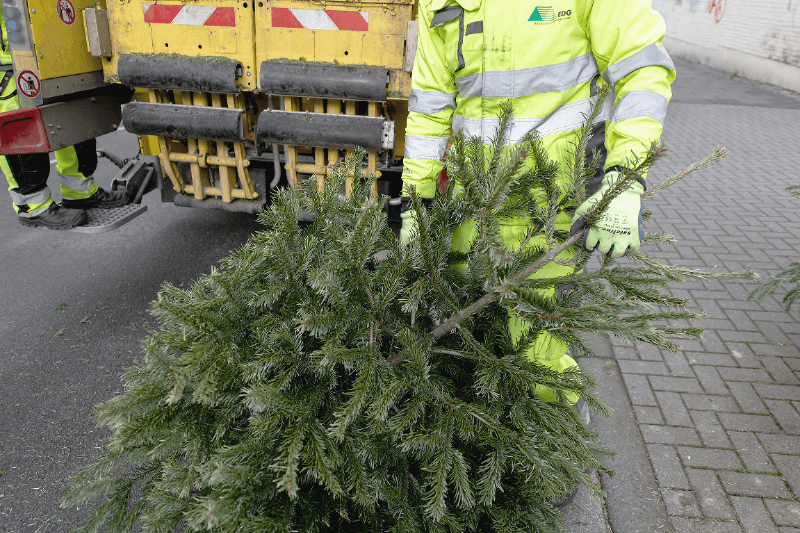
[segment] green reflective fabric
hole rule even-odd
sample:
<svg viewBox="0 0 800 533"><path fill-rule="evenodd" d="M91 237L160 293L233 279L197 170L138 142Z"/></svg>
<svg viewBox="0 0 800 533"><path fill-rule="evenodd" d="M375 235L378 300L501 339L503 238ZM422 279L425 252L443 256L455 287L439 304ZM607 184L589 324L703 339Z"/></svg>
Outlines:
<svg viewBox="0 0 800 533"><path fill-rule="evenodd" d="M71 146L55 151L57 164L56 169L62 180L60 190L64 198L75 199L83 199L92 196L98 189L91 176L87 177L79 170L80 163L78 155L74 146Z"/></svg>
<svg viewBox="0 0 800 533"><path fill-rule="evenodd" d="M666 24L647 0L565 0L552 7L513 0L419 0L419 38L412 78L413 105L409 106L403 178L405 191L412 185L422 197L432 197L442 165L442 155L452 129L459 129L488 143L494 135L502 104L510 99L514 110L509 142L518 142L526 132L537 128L550 157L566 168L566 154L577 139L576 132L589 108L593 81L602 74L615 85L600 121L605 121L605 167L626 166L631 159L643 156L651 142L660 140L665 107L671 96L670 85L675 76L671 61L661 45ZM566 353L567 347L543 332L529 351L529 357L560 371L576 364ZM521 220L507 222L502 229L503 242L512 249L519 246L528 224ZM475 231L470 223L453 232L453 249L467 251ZM453 5L463 7L463 16L430 28L434 14ZM571 269L551 262L533 277L555 277L571 273ZM527 325L511 315L508 324L513 337L520 338ZM483 32L464 32L462 28L481 23ZM560 228L568 230L571 222L565 215L559 222ZM543 399L552 399L553 391L538 391ZM620 105L620 115L614 116L616 105Z"/></svg>
<svg viewBox="0 0 800 533"><path fill-rule="evenodd" d="M527 352L528 358L552 369L560 371L577 366L576 362L567 354L568 346L556 339L549 332L541 332ZM505 221L501 226L500 235L503 243L512 250L517 250L527 235L528 225L523 219ZM471 220L455 230L452 240L452 250L463 252L468 251L475 237L476 232L474 224ZM533 279L560 277L574 272L573 268L551 262L529 277ZM529 327L527 323L509 312L509 331L515 341L519 340ZM550 401L555 398L555 393L551 388L542 386L537 389L537 395L545 401ZM567 231L570 224L568 217L561 216L556 225L558 230ZM530 246L544 245L544 236L531 239ZM554 287L541 291L544 296L552 296L556 293ZM576 394L568 393L567 398L574 403L578 399ZM454 269L463 269L466 265L453 265Z"/></svg>
<svg viewBox="0 0 800 533"><path fill-rule="evenodd" d="M21 207L13 201L14 195L12 195L12 202L15 212L24 216L34 216L38 212L50 206L53 202L45 183L44 189L30 195L16 196L21 203L24 198L31 198L31 203L25 203L20 214ZM0 52L0 64L9 66L12 62L10 50L8 46L5 22L0 12L0 29L2 33L2 48ZM17 179L14 175L5 156L0 156L0 168L5 176L9 185L9 190L18 189L22 184L18 183ZM0 113L15 110L19 108L18 100L16 96L6 99L0 99ZM12 78L0 95L0 97L11 95L16 89L15 84ZM42 181L46 182L46 177Z"/></svg>
<svg viewBox="0 0 800 533"><path fill-rule="evenodd" d="M0 12L0 28L2 31L2 50L0 50L0 65L8 65L12 64L12 59L7 39L6 28L5 21L2 15L2 12Z"/></svg>
<svg viewBox="0 0 800 533"><path fill-rule="evenodd" d="M563 111L575 110L576 120L558 119L563 128L550 128L542 135L544 144L553 159L562 161L564 148L574 139L573 128L579 124L584 107L581 102L590 99L592 79L597 75L608 73L607 78L616 82L612 105L606 108L606 168L625 165L635 156L642 156L651 142L660 139L664 106L671 96L670 84L674 78L671 60L661 44L665 31L664 22L648 1L636 0L566 0L551 8L513 0L421 0L419 8L419 39L412 80L414 103L410 108L406 134L412 141L406 148L403 177L405 186L413 185L422 196L432 196L442 164L438 154L443 140L448 138L456 116L456 126L469 125L469 131L487 139L491 137L503 102L512 100L517 124L526 124L529 129L545 126L548 118ZM463 16L430 28L435 13L453 6L463 7ZM632 92L637 95L622 102L623 113L615 121L612 108ZM462 33L461 27L481 23L483 32ZM654 97L646 102L643 91L653 93ZM451 94L455 95L455 109L448 102Z"/></svg>
<svg viewBox="0 0 800 533"><path fill-rule="evenodd" d="M66 186L62 183L61 188L62 196L66 198L79 199L89 197L97 191L97 187L92 180L79 171L79 165L78 156L74 147L68 147L55 151L57 170L65 179ZM8 160L5 156L0 156L0 167L9 184L9 190L30 187L31 183L35 184L39 182L45 185L42 190L46 189L46 175L39 174L50 169L38 170L38 165L33 177L27 176L28 180L32 179L36 181L23 182L26 176L24 172L20 175L15 175ZM3 48L0 52L0 64L11 64L11 56L8 46L4 19L0 15L0 27L2 28ZM26 203L27 217L49 206L54 201L49 196L45 202ZM18 100L16 96L4 100L0 98L0 112L12 111L20 108ZM13 80L5 88L0 96L8 96L16 90ZM14 204L14 210L20 213L20 206ZM42 196L37 194L31 197L38 198ZM47 153L40 156L47 158ZM38 154L31 154L30 157L34 157ZM34 192L39 191L38 186Z"/></svg>

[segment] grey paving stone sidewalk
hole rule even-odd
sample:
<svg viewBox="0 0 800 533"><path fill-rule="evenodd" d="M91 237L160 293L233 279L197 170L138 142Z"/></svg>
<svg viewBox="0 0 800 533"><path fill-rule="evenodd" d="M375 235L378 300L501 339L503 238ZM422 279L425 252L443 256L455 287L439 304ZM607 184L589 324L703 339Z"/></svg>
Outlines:
<svg viewBox="0 0 800 533"><path fill-rule="evenodd" d="M698 323L706 329L703 341L683 341L681 350L673 354L647 345L630 346L612 337L613 353L618 365L672 526L677 533L800 533L800 327L796 314L787 314L776 297L754 302L747 299L757 282L690 282L670 289L673 295L690 298L696 308L708 314ZM784 191L787 186L800 184L800 97L783 92L778 98L766 87L762 91L745 80L730 80L718 73L703 74L697 66L678 64L678 76L685 65L689 83L676 87L676 97L669 110L664 137L671 154L651 171L649 183L658 183L721 145L731 151L730 158L662 193L646 206L655 213L647 230L672 232L678 239L677 246L662 245L657 254L669 263L727 272L751 268L760 272L762 282L800 259L800 199ZM642 524L641 531L664 531L663 526ZM726 94L724 105L719 103L714 94ZM712 93L704 99L702 90Z"/></svg>

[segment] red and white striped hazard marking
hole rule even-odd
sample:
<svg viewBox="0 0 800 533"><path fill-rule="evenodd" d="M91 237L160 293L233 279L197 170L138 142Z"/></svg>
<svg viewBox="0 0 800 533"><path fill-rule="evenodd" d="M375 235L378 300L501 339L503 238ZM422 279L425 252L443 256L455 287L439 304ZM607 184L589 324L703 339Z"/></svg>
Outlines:
<svg viewBox="0 0 800 533"><path fill-rule="evenodd" d="M218 26L231 27L236 27L235 9L231 7L194 6L180 5L152 4L142 4L144 12L144 22L153 23L185 25Z"/></svg>
<svg viewBox="0 0 800 533"><path fill-rule="evenodd" d="M324 30L368 31L369 12L329 10L282 8L272 8L272 26L282 28L296 28L301 29Z"/></svg>

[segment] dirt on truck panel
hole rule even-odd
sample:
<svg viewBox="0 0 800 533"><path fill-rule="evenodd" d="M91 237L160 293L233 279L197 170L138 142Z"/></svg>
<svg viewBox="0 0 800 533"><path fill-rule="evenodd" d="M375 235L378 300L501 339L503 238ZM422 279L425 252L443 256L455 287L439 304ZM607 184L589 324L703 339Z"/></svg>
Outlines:
<svg viewBox="0 0 800 533"><path fill-rule="evenodd" d="M380 176L384 192L399 191L399 173L403 152L403 135L415 38L416 4L412 1L376 1L357 4L282 1L252 2L219 1L209 5L187 4L110 3L107 7L113 55L103 61L103 76L137 88L135 108L126 113L126 128L139 135L143 153L159 157L165 176L166 197L182 205L216 208L240 201L267 202L270 188L283 184L298 187L312 174L324 177L358 145L368 149L362 174Z"/></svg>
<svg viewBox="0 0 800 533"><path fill-rule="evenodd" d="M115 130L124 119L125 128L138 136L141 151L158 169L162 199L182 206L255 212L268 202L271 189L281 186L299 187L313 174L323 178L359 146L366 150L360 177L378 176L375 193L399 195L411 69L416 48L416 0L380 0L356 3L279 0L255 1L229 0L153 3L142 1L70 0L83 24L72 24L54 11L54 4L40 0L10 0L4 4L17 9L32 38L11 42L15 67L28 69L40 82L41 93L22 102L23 108L38 108L47 121L35 116L29 121L40 149L67 142L73 144ZM134 91L118 97L106 112L80 112L93 121L66 120L77 93L86 95L90 104L112 87L126 87ZM91 127L76 128L75 122L99 122ZM69 55L70 61L52 59ZM60 43L56 54L52 43Z"/></svg>

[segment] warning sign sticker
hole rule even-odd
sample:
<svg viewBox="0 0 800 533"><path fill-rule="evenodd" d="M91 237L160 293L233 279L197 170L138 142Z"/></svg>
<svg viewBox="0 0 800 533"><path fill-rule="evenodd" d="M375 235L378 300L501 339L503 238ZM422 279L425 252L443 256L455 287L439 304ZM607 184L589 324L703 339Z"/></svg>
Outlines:
<svg viewBox="0 0 800 533"><path fill-rule="evenodd" d="M75 22L76 16L76 11L73 5L70 0L57 0L57 14L61 21L67 25L71 25Z"/></svg>
<svg viewBox="0 0 800 533"><path fill-rule="evenodd" d="M29 70L23 70L18 73L16 82L18 90L25 96L29 98L34 98L40 93L41 87L40 81L37 75L33 72Z"/></svg>

